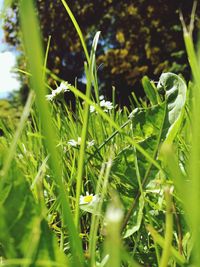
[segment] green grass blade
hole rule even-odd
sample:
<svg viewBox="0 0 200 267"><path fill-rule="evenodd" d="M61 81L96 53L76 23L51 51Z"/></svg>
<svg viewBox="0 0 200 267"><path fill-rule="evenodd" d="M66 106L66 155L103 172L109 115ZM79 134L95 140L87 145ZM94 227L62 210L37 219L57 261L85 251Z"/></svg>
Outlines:
<svg viewBox="0 0 200 267"><path fill-rule="evenodd" d="M190 31L188 31L186 27L182 17L181 17L184 33L184 39L190 65L195 85L193 88L193 96L192 119L193 117L192 126L192 147L190 155L189 174L190 185L187 190L188 198L188 202L186 203L187 209L187 213L193 235L194 249L194 265L199 267L200 263L200 256L199 252L200 242L199 235L200 215L199 211L200 197L199 193L200 187L200 163L199 165L200 157L200 107L199 102L200 104L200 67L197 54L195 50L194 43L192 38L191 25L190 26Z"/></svg>
<svg viewBox="0 0 200 267"><path fill-rule="evenodd" d="M146 95L150 101L152 105L156 105L157 103L157 96L155 90L150 81L148 77L146 76L145 75L142 79L142 83L144 90L146 94Z"/></svg>
<svg viewBox="0 0 200 267"><path fill-rule="evenodd" d="M89 65L90 59L89 54L87 48L82 32L71 10L65 0L61 0L61 1L67 12L77 32L81 41L82 46L86 57L86 59Z"/></svg>
<svg viewBox="0 0 200 267"><path fill-rule="evenodd" d="M45 98L46 91L44 85L44 79L42 71L44 62L43 57L43 51L41 42L41 38L38 30L39 28L38 22L35 14L33 2L31 1L22 0L20 3L20 11L21 27L23 35L24 45L26 53L28 60L30 73L33 75L30 77L31 87L35 90L36 96L36 102L40 117L42 126L42 130L45 137L45 145L50 155L50 165L53 173L53 177L57 185L61 203L62 209L63 226L67 226L68 228L73 258L73 260L76 266L83 266L83 254L81 245L79 237L75 228L69 204L62 180L62 175L60 165L61 160L58 152L56 148L57 142L55 131L51 119L51 113L50 115L48 104Z"/></svg>
<svg viewBox="0 0 200 267"><path fill-rule="evenodd" d="M17 130L14 135L13 140L9 149L7 153L7 155L3 164L3 168L0 173L1 179L0 188L2 188L7 175L13 158L15 154L15 152L17 145L19 139L26 122L30 113L30 110L34 100L34 92L30 92L30 93L23 111Z"/></svg>
<svg viewBox="0 0 200 267"><path fill-rule="evenodd" d="M84 112L83 123L83 127L81 135L81 144L79 156L78 167L77 179L76 192L76 197L75 218L75 224L78 228L79 220L79 209L80 211L79 205L79 201L81 192L82 182L82 178L84 173L85 157L86 142L88 130L89 114L89 103L85 102ZM89 71L86 64L85 65L86 77L87 81L86 90L86 95L87 99L90 99L91 93L92 81L94 77L93 72L94 74L95 60L95 54L99 37L100 32L97 32L94 38L94 39L91 52L89 66Z"/></svg>

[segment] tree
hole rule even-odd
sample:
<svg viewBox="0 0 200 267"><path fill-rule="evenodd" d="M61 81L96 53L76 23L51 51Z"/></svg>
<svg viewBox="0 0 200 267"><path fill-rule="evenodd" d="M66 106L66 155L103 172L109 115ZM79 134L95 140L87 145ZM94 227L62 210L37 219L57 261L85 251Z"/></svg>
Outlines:
<svg viewBox="0 0 200 267"><path fill-rule="evenodd" d="M123 1L113 0L98 0L92 1L86 0L76 1L67 1L79 24L85 37L88 47L90 47L93 38L96 31L100 30L102 33L98 48L97 57L99 78L100 87L103 93L110 97L112 85L116 87L117 95L122 104L127 103L127 98L131 91L135 90L137 95L142 95L140 80L144 75L148 75L152 79L157 80L160 75L163 71L172 71L176 73L180 72L188 79L190 74L188 67L182 34L182 29L179 17L179 9L182 9L184 15L187 21L192 7L192 1L186 0L138 0L134 1L130 0ZM77 76L79 82L79 87L83 91L83 67L84 57L81 45L77 34L60 0L36 0L37 8L41 23L41 28L44 38L44 47L47 43L48 37L51 36L51 42L48 60L48 68L63 79L73 84ZM9 11L4 27L5 31L6 41L21 50L19 21L18 16L18 3L12 3L12 12ZM196 30L200 27L198 16L196 19ZM200 13L199 7L196 14Z"/></svg>

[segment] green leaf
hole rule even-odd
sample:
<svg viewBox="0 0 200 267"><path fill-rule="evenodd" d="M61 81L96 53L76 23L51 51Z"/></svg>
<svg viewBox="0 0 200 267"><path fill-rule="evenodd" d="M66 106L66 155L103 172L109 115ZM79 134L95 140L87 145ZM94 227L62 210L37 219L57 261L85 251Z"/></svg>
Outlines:
<svg viewBox="0 0 200 267"><path fill-rule="evenodd" d="M144 90L146 94L146 95L150 101L152 105L156 105L158 103L157 100L157 95L155 89L151 83L148 77L146 76L145 75L142 79L142 83Z"/></svg>
<svg viewBox="0 0 200 267"><path fill-rule="evenodd" d="M158 149L160 141L160 136L162 132L162 128L165 116L165 105L163 102L161 105L157 105L147 109L138 109L133 112L131 116L132 121L133 137L134 141L138 142L143 149L148 153L148 155L154 158ZM115 157L112 168L111 172L114 180L114 185L123 195L133 199L138 191L138 184L136 171L135 166L135 152L134 148L130 146L125 148ZM145 156L137 150L137 160L141 178L145 177L146 172L149 166L149 163ZM152 166L151 170L148 175L152 179L154 179L157 172L156 168Z"/></svg>
<svg viewBox="0 0 200 267"><path fill-rule="evenodd" d="M7 179L7 183L0 193L0 194L4 196L1 200L0 205L0 214L1 218L0 229L0 238L2 254L4 258L10 260L15 258L20 259L24 258L29 260L33 264L39 260L45 260L67 265L68 261L64 254L59 248L55 235L50 229L47 222L43 218L41 212L41 208L34 198L25 177L18 171L14 163L13 162L11 170L9 173L9 179Z"/></svg>
<svg viewBox="0 0 200 267"><path fill-rule="evenodd" d="M112 176L114 180L113 184L121 194L133 198L137 191L138 185L137 186L136 172L134 163L135 159L133 147L129 147L122 150L113 161L113 165L111 170Z"/></svg>
<svg viewBox="0 0 200 267"><path fill-rule="evenodd" d="M126 238L132 235L137 231L140 229L141 224L143 217L143 211L145 202L144 195L141 195L139 201L139 203L137 209L133 214L131 218L130 223L128 225L127 229L123 238Z"/></svg>
<svg viewBox="0 0 200 267"><path fill-rule="evenodd" d="M185 102L186 102L186 92L187 88L185 82L178 75L171 73L163 73L160 78L159 80L158 87L157 85L158 90L163 89L165 90L166 102L166 114L163 132L162 137L164 142L167 143L172 143L178 132L183 118Z"/></svg>

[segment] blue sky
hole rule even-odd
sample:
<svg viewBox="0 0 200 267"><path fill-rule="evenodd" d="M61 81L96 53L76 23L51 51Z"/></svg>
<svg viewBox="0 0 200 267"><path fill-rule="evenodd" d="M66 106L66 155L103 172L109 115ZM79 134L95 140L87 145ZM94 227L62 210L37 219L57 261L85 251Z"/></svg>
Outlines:
<svg viewBox="0 0 200 267"><path fill-rule="evenodd" d="M0 16L0 98L3 98L8 96L10 92L11 92L18 89L19 87L19 82L15 79L15 74L11 72L11 70L15 65L16 61L16 57L15 53L13 53L5 43L3 39L2 20ZM3 0L0 0L0 11L2 10Z"/></svg>

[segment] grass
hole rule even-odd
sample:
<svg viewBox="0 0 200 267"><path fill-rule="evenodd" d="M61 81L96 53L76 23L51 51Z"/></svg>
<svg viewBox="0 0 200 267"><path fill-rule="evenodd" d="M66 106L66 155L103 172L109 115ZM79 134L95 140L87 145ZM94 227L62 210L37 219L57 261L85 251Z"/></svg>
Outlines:
<svg viewBox="0 0 200 267"><path fill-rule="evenodd" d="M42 47L37 18L35 15L32 1L21 0L20 5L20 15L24 46L28 61L29 68L21 71L30 77L30 94L21 116L17 130L14 123L1 120L0 125L4 133L0 138L0 254L2 266L117 266L200 266L199 247L199 192L200 188L199 181L199 100L200 68L192 39L192 23L189 30L184 26L184 39L194 79L187 87L185 81L177 75L170 73L162 74L157 86L146 77L143 78L143 84L146 95L146 100L135 99L131 114L126 108L120 109L115 103L115 93L113 89L113 102L108 102L99 95L95 56L100 32L95 35L91 52L88 51L80 28L65 1L61 1L77 31L85 53L86 94L81 93L76 86L62 83L59 88L59 93L49 102L46 98L49 88L45 76L50 75L59 85L62 80L46 68L50 38L45 54ZM76 111L72 111L63 101L64 91L67 98L68 90L72 91L77 98Z"/></svg>

